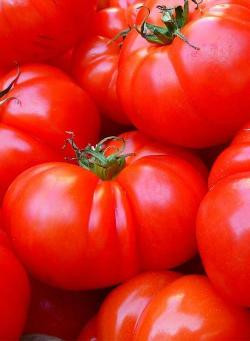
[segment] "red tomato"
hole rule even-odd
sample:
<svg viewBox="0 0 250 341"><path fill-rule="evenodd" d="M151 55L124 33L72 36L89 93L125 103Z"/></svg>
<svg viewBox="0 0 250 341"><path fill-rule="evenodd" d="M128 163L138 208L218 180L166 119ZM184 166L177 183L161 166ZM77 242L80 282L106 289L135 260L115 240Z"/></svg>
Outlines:
<svg viewBox="0 0 250 341"><path fill-rule="evenodd" d="M248 340L250 336L250 329L249 325L250 315L243 309L223 300L213 288L205 276L195 275L184 276L171 272L145 273L136 277L116 288L106 297L97 316L87 324L77 341L91 341L90 335L99 341L162 341L209 340L213 341Z"/></svg>
<svg viewBox="0 0 250 341"><path fill-rule="evenodd" d="M195 4L190 1L191 13L189 20L180 31L193 47L176 36L170 44L164 43L160 44L152 43L144 39L134 28L128 35L123 45L119 65L117 89L123 109L133 124L143 132L159 140L185 146L199 148L206 147L227 142L242 125L249 119L250 57L250 2L246 0L216 0L203 2L199 10L194 10ZM139 30L144 28L144 34L151 33L149 28L141 27L144 22L165 27L162 20L162 15L157 7L164 3L160 0L148 0L138 16L137 25ZM168 7L178 3L183 4L183 1L173 0L166 3Z"/></svg>
<svg viewBox="0 0 250 341"><path fill-rule="evenodd" d="M161 290L144 311L137 325L137 332L132 341L162 341L209 340L213 341L244 340L249 340L250 336L250 329L249 325L250 317L249 313L240 308L234 306L230 303L223 300L215 291L205 276L193 275L189 275L178 279L168 286Z"/></svg>
<svg viewBox="0 0 250 341"><path fill-rule="evenodd" d="M111 160L103 167L95 164L96 171L103 180L94 173L79 166L63 163L47 163L30 169L20 175L9 188L3 204L3 212L7 229L17 252L30 271L41 280L55 286L71 289L89 289L114 285L143 270L157 270L175 267L193 257L196 252L195 227L195 217L200 202L206 191L206 178L198 160L187 152L173 147L161 148L145 138L144 144L140 144L143 139L138 135L138 143L133 142L137 139L132 132L131 142L129 139L127 150L132 150L138 154L134 157L130 156L126 166L123 162L123 158L117 158L115 162ZM108 150L118 152L116 144L108 146ZM81 164L92 161L82 158L84 152L77 151L81 153ZM99 145L94 149L89 147L89 153L93 153L101 146ZM105 156L101 152L100 159Z"/></svg>
<svg viewBox="0 0 250 341"><path fill-rule="evenodd" d="M30 307L25 329L25 333L30 334L45 334L58 337L67 340L75 340L81 330L82 326L96 313L101 301L104 296L104 292L78 292L64 291L59 289L53 288L39 282L32 280L31 285L32 291Z"/></svg>
<svg viewBox="0 0 250 341"><path fill-rule="evenodd" d="M249 208L250 192L250 171L248 172L238 173L224 178L216 183L210 190L202 202L199 211L197 219L197 236L200 254L208 276L213 283L218 289L222 293L237 303L243 305L250 306L250 295L249 291L250 279L250 273L248 269L250 265L250 251L249 247L250 241L250 230L249 226L250 212Z"/></svg>
<svg viewBox="0 0 250 341"><path fill-rule="evenodd" d="M0 202L7 188L16 176L24 170L39 163L50 161L62 161L64 157L62 150L66 137L65 131L71 130L77 133L77 138L82 145L86 145L90 141L95 142L98 136L99 122L98 114L93 103L85 93L77 86L61 71L52 67L38 64L36 65L26 65L21 68L21 73L13 88L5 97L13 97L16 99L12 99L0 106L0 176L1 180L0 189ZM5 89L10 83L16 75L16 69L4 77L0 79L0 90Z"/></svg>
<svg viewBox="0 0 250 341"><path fill-rule="evenodd" d="M250 122L243 127L238 133L233 140L230 146L223 151L219 156L214 164L209 177L209 186L211 187L216 183L223 178L237 173L250 171Z"/></svg>
<svg viewBox="0 0 250 341"><path fill-rule="evenodd" d="M133 0L130 7L124 8L117 3L116 7L112 7L104 9L98 12L94 18L93 29L95 33L86 41L84 40L75 50L73 58L73 67L72 72L78 84L89 93L98 105L100 111L111 119L122 124L128 124L129 120L121 108L117 96L116 87L118 68L118 64L121 46L121 38L115 41L111 41L116 35L122 31L127 30L135 23L135 15L137 14L138 0Z"/></svg>
<svg viewBox="0 0 250 341"><path fill-rule="evenodd" d="M163 288L167 286L179 277L181 276L174 272L156 272L154 273L144 273L134 278L113 290L104 301L98 314L96 325L97 336L97 340L124 341L130 340L132 341L136 330L139 319L145 309L149 304ZM141 340L148 340L147 337Z"/></svg>
<svg viewBox="0 0 250 341"><path fill-rule="evenodd" d="M30 291L28 279L22 266L7 246L8 245L7 240L6 241L4 235L0 230L0 340L5 340L18 341L23 331L29 303Z"/></svg>
<svg viewBox="0 0 250 341"><path fill-rule="evenodd" d="M239 304L245 305L250 307L250 296L249 292L250 278L249 271L247 270L250 265L250 252L249 248L250 238L250 230L248 220L250 219L249 208L250 189L249 185L250 179L250 144L249 123L237 134L230 146L221 153L213 166L209 179L210 190L201 205L197 220L197 234L201 256L207 273L211 280L221 293L230 297L230 299Z"/></svg>
<svg viewBox="0 0 250 341"><path fill-rule="evenodd" d="M74 0L74 4L71 0L50 1L52 0L28 0L24 1L16 0L9 1L1 0L0 17L0 44L2 47L2 52L0 55L0 67L13 67L14 62L21 63L43 61L65 51L72 46L83 36L89 25L96 4L96 0Z"/></svg>

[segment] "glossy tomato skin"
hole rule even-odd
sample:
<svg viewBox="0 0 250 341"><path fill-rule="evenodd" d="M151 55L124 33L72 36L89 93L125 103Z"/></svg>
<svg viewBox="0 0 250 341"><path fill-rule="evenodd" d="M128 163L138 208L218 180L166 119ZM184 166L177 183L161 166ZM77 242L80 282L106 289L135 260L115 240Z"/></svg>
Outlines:
<svg viewBox="0 0 250 341"><path fill-rule="evenodd" d="M220 180L231 175L243 172L247 172L250 171L250 122L241 129L234 138L231 144L219 155L214 164L211 170L209 177L209 186L211 187L216 184Z"/></svg>
<svg viewBox="0 0 250 341"><path fill-rule="evenodd" d="M25 330L25 334L42 334L54 336L67 340L75 340L81 330L83 325L96 313L101 302L104 297L104 292L99 291L85 292L76 292L66 291L50 287L44 284L34 280L31 280L31 300L28 317L26 323Z"/></svg>
<svg viewBox="0 0 250 341"><path fill-rule="evenodd" d="M75 50L73 56L73 63L72 70L74 77L78 84L90 94L97 104L101 112L112 120L125 125L129 123L128 118L121 108L117 95L117 91L116 87L118 70L118 64L122 40L118 39L115 41L111 41L116 35L132 26L135 21L139 0L134 0L129 7L121 7L118 2L115 7L109 7L97 12L94 18L93 25L93 33L86 42L85 39Z"/></svg>
<svg viewBox="0 0 250 341"><path fill-rule="evenodd" d="M30 292L29 282L26 274L23 268L17 259L8 247L8 242L5 238L4 234L0 230L0 340L8 340L15 341L19 340L23 330L27 314L29 304Z"/></svg>
<svg viewBox="0 0 250 341"><path fill-rule="evenodd" d="M170 45L162 46L150 43L140 36L135 30L131 31L124 42L119 62L117 90L123 109L136 127L145 133L164 142L168 142L189 147L202 148L227 142L248 119L249 115L248 103L249 93L250 71L249 61L250 49L249 43L250 37L250 7L249 2L238 0L229 0L225 1L204 1L200 11L191 8L190 20L181 31L190 42L200 49L196 50L180 39L176 38ZM148 11L144 7L138 16L138 26L146 17L148 22L162 25L159 10L155 7L163 2L159 0L147 0L144 6L151 10L148 18ZM168 5L180 3L172 0ZM232 68L235 72L232 78ZM190 1L190 7L194 5Z"/></svg>
<svg viewBox="0 0 250 341"><path fill-rule="evenodd" d="M248 269L250 262L250 253L249 249L250 237L249 221L250 177L250 171L243 173L238 173L224 178L216 183L209 191L202 202L198 213L197 222L197 237L200 254L207 274L211 281L220 292L225 295L238 304L246 306L250 306L250 297L249 292L250 278Z"/></svg>
<svg viewBox="0 0 250 341"><path fill-rule="evenodd" d="M54 57L65 51L75 44L85 33L91 20L94 10L96 4L95 0L88 1L86 0L75 0L73 6L71 0L61 0L60 2L47 0L42 1L38 0L33 1L29 0L24 1L14 0L13 1L3 0L1 4L0 15L0 43L3 48L3 52L0 57L0 67L13 67L14 63L18 62L20 64L28 62L37 62L44 61L51 57Z"/></svg>
<svg viewBox="0 0 250 341"><path fill-rule="evenodd" d="M202 340L220 341L237 340L248 340L250 336L249 320L250 316L248 312L222 299L212 286L205 276L194 275L190 275L179 278L158 292L159 293L149 304L143 312L137 326L136 334L132 341L156 341L193 340L197 341Z"/></svg>
<svg viewBox="0 0 250 341"><path fill-rule="evenodd" d="M40 64L34 64L21 67L21 73L13 88L4 98L13 97L13 99L0 106L0 176L1 180L0 189L0 200L1 200L7 188L16 176L24 170L39 163L51 161L63 161L65 153L61 150L66 138L66 131L73 131L77 134L77 138L82 145L85 145L91 141L96 142L99 131L99 119L97 111L91 99L62 72L55 68ZM16 76L16 70L14 70L0 79L0 90L5 89Z"/></svg>
<svg viewBox="0 0 250 341"><path fill-rule="evenodd" d="M195 227L195 217L200 202L206 191L206 176L196 168L196 163L182 157L174 150L168 149L168 153L154 150L148 141L148 152L140 158L130 159L126 167L112 180L102 181L93 173L74 165L63 163L48 163L29 169L14 181L6 194L3 207L6 228L20 257L32 273L41 280L55 286L70 289L90 289L114 285L131 277L142 270L160 270L177 266L191 258L196 252ZM56 202L55 206L51 207L51 202ZM137 152L140 156L140 147Z"/></svg>
<svg viewBox="0 0 250 341"><path fill-rule="evenodd" d="M97 340L103 341L107 340L114 341L112 340L120 341L133 340L137 325L141 315L146 307L163 288L167 286L181 276L177 273L173 272L154 272L144 273L137 276L113 290L104 301L98 314L96 324Z"/></svg>

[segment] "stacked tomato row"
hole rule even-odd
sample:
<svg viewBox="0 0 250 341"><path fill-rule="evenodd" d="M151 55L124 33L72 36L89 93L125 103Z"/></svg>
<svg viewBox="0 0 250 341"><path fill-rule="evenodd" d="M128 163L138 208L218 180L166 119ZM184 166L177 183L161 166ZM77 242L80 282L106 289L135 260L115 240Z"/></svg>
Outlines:
<svg viewBox="0 0 250 341"><path fill-rule="evenodd" d="M250 32L250 0L139 0L57 0L3 1L0 9L0 149L0 341L26 340L119 341L250 340Z"/></svg>

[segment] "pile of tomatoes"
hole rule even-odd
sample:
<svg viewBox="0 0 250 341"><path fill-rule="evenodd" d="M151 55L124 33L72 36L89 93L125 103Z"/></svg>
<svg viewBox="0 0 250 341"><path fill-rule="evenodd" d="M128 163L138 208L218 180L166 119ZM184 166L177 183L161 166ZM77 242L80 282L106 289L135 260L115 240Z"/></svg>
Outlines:
<svg viewBox="0 0 250 341"><path fill-rule="evenodd" d="M250 0L105 0L2 0L0 8L0 323L0 341L167 341L204 340L209 341L250 340L250 47Z"/></svg>

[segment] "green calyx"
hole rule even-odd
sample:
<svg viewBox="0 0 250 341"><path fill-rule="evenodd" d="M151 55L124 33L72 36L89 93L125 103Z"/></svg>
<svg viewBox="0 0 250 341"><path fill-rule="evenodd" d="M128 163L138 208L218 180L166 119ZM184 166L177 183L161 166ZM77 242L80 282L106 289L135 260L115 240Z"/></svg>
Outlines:
<svg viewBox="0 0 250 341"><path fill-rule="evenodd" d="M183 34L180 29L184 27L188 20L189 12L189 0L184 0L184 6L179 6L172 8L168 8L165 6L156 6L160 11L162 15L161 19L164 24L164 27L159 26L148 23L145 19L139 30L137 27L137 30L141 35L144 38L148 41L154 43L161 45L166 45L171 44L176 36L182 40L194 49L199 50L199 48L191 44ZM196 5L198 9L200 3L196 0L192 0Z"/></svg>
<svg viewBox="0 0 250 341"><path fill-rule="evenodd" d="M114 178L125 166L127 157L134 154L123 154L125 143L124 139L114 136L108 137L102 140L95 146L88 145L83 149L78 148L74 140L74 134L71 132L66 132L71 135L66 141L64 148L68 144L71 146L75 153L75 157L70 160L77 160L79 166L92 172L97 175L100 179L105 180L110 180ZM122 141L122 147L108 146L107 148L106 144L110 141ZM107 153L111 148L115 149L113 153Z"/></svg>

